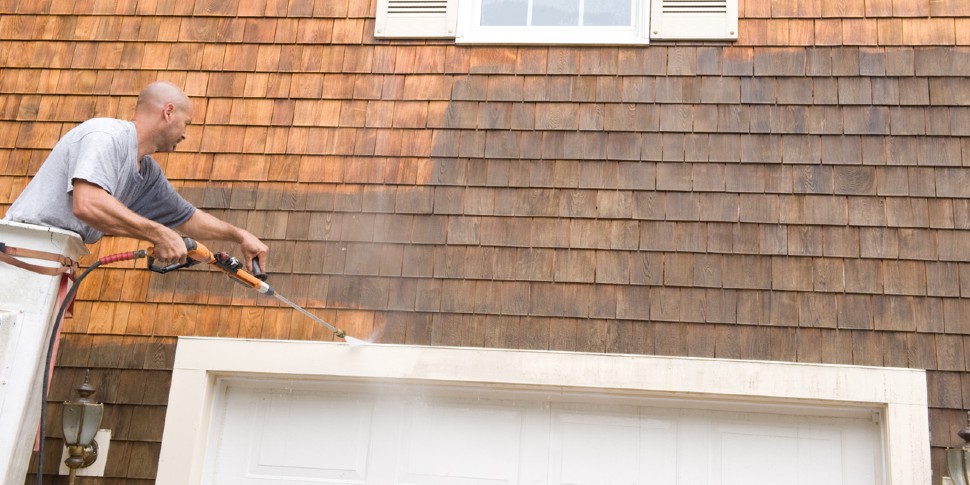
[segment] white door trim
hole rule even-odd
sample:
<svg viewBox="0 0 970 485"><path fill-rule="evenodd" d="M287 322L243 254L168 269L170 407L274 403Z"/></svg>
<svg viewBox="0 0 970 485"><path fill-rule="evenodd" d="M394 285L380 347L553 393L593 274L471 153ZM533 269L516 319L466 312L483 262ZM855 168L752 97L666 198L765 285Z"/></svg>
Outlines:
<svg viewBox="0 0 970 485"><path fill-rule="evenodd" d="M342 343L203 338L179 338L156 483L160 485L201 485L217 379L224 377L384 380L426 383L451 383L625 394L648 398L687 398L716 401L730 401L752 405L806 406L823 415L836 415L852 409L877 411L884 419L886 477L889 484L930 484L931 474L926 378L924 370L816 364L520 350L373 345L353 347Z"/></svg>

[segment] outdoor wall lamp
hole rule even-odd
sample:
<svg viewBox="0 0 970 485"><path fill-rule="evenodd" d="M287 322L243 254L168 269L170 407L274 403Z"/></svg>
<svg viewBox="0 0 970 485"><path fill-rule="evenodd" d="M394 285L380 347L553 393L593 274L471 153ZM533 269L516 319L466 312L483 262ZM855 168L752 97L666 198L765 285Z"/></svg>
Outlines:
<svg viewBox="0 0 970 485"><path fill-rule="evenodd" d="M63 411L62 422L64 437L69 456L64 462L70 470L69 484L74 484L77 469L87 467L96 461L98 453L98 446L94 438L100 427L103 414L103 404L94 402L91 397L96 391L89 383L90 370L86 370L84 383L76 389L79 396L78 400L65 402Z"/></svg>
<svg viewBox="0 0 970 485"><path fill-rule="evenodd" d="M966 485L970 484L970 413L968 413L968 425L957 433L965 442L961 448L947 448L946 453L946 458L948 473L951 480L954 485Z"/></svg>

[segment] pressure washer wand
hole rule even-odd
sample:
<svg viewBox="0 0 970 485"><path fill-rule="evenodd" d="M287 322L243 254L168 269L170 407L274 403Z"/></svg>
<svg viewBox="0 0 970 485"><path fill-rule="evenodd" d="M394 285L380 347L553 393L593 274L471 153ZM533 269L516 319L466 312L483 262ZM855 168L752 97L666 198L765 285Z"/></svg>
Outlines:
<svg viewBox="0 0 970 485"><path fill-rule="evenodd" d="M347 337L345 330L337 328L316 316L277 293L273 293L273 297L295 309L332 331L336 337L346 339Z"/></svg>
<svg viewBox="0 0 970 485"><path fill-rule="evenodd" d="M154 266L153 247L148 248L148 266L153 272L165 273L200 263L210 264L227 275L232 280L266 295L271 296L297 310L330 330L339 338L346 338L346 332L335 327L292 302L278 293L264 281L266 276L259 268L258 260L253 259L253 266L255 274L246 271L242 262L224 252L213 253L206 247L190 238L183 238L188 252L188 259L186 263L169 265L164 267Z"/></svg>

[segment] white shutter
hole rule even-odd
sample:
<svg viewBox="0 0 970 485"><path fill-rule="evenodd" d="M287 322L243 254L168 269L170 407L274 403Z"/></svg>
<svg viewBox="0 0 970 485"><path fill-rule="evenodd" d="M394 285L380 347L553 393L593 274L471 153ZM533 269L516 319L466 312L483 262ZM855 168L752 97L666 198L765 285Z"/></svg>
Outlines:
<svg viewBox="0 0 970 485"><path fill-rule="evenodd" d="M454 38L457 18L457 0L378 0L376 13L375 38Z"/></svg>
<svg viewBox="0 0 970 485"><path fill-rule="evenodd" d="M651 39L664 40L736 40L738 36L738 0L651 0L651 22L650 35Z"/></svg>

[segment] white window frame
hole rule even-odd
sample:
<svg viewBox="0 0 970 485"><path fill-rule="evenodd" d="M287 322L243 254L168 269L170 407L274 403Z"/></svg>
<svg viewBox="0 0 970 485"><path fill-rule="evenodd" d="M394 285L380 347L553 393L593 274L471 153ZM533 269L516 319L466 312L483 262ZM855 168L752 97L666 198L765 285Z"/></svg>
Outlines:
<svg viewBox="0 0 970 485"><path fill-rule="evenodd" d="M374 36L379 39L438 38L454 38L458 44L484 44L507 45L525 44L618 45L646 45L652 40L669 40L733 41L738 39L738 0L630 0L633 25L626 27L594 26L482 26L478 24L481 17L482 0L377 0Z"/></svg>
<svg viewBox="0 0 970 485"><path fill-rule="evenodd" d="M699 402L722 400L746 403L768 410L804 406L806 413L844 412L847 408L875 410L882 422L887 483L931 483L931 466L926 374L924 370L818 364L564 352L378 345L351 347L343 343L179 337L156 480L157 485L201 485L209 446L208 440L219 397L220 384L226 378L268 379L355 380L369 382L404 382L431 385L479 385L552 391L567 390L578 392L649 397L688 397Z"/></svg>
<svg viewBox="0 0 970 485"><path fill-rule="evenodd" d="M458 25L456 34L456 43L461 44L560 44L593 45L599 44L614 45L644 45L649 43L650 15L650 0L632 0L631 14L634 25L629 27L613 27L603 26L587 27L565 26L478 26L481 15L482 0L458 0Z"/></svg>

